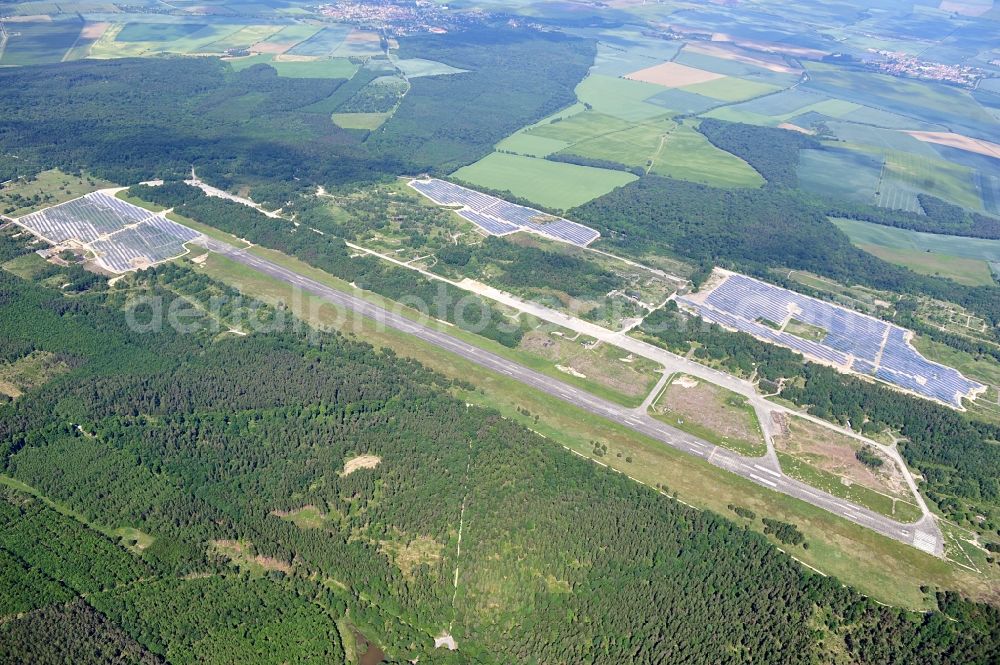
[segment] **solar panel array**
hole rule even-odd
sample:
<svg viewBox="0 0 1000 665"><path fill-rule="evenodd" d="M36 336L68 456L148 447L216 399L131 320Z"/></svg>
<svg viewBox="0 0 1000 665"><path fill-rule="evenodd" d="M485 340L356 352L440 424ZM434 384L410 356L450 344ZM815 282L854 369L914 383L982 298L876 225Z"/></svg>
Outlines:
<svg viewBox="0 0 1000 665"><path fill-rule="evenodd" d="M589 245L600 236L599 232L589 227L524 206L516 204L442 180L432 178L426 180L412 179L410 186L439 205L464 206L458 214L491 235L503 235L521 230L532 231L565 242L581 246Z"/></svg>
<svg viewBox="0 0 1000 665"><path fill-rule="evenodd" d="M707 320L798 351L808 356L830 362L859 373L870 375L923 396L961 407L961 398L983 388L981 384L967 379L956 370L927 360L908 343L905 329L877 319L744 276L732 274L699 303L686 296L679 299ZM822 329L827 333L820 342L807 340L760 323L762 319L784 327L791 318Z"/></svg>
<svg viewBox="0 0 1000 665"><path fill-rule="evenodd" d="M100 192L95 192L80 198L72 200L20 218L17 222L33 233L57 244L71 240L77 240L83 243L90 243L102 236L118 231L130 224L136 223L153 215L151 212Z"/></svg>
<svg viewBox="0 0 1000 665"><path fill-rule="evenodd" d="M154 264L185 253L184 243L197 238L200 234L142 208L100 192L94 192L83 197L19 218L16 222L35 234L57 245L70 241L74 241L97 254L97 262L110 271L120 273Z"/></svg>

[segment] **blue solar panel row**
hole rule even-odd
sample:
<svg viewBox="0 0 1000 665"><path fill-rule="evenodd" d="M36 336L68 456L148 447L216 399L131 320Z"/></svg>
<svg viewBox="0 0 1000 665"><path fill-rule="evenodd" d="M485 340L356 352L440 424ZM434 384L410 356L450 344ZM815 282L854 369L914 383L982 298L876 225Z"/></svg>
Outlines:
<svg viewBox="0 0 1000 665"><path fill-rule="evenodd" d="M457 212L461 217L475 224L492 235L503 235L518 231L519 227L496 219L468 209L464 209Z"/></svg>
<svg viewBox="0 0 1000 665"><path fill-rule="evenodd" d="M956 370L927 360L908 343L906 330L883 321L741 275L732 274L699 303L685 297L681 301L697 310L703 318L745 332L863 374L871 375L918 394L960 407L962 397L983 389L982 384L967 379ZM780 325L792 318L828 331L820 344L757 323L761 318Z"/></svg>
<svg viewBox="0 0 1000 665"><path fill-rule="evenodd" d="M463 210L458 212L462 217L474 223L487 233L494 235L502 235L517 230L529 230L565 242L585 247L598 238L599 232L591 228L563 218L546 214L534 209L516 204L438 179L416 180L409 182L411 187L439 205L463 206Z"/></svg>

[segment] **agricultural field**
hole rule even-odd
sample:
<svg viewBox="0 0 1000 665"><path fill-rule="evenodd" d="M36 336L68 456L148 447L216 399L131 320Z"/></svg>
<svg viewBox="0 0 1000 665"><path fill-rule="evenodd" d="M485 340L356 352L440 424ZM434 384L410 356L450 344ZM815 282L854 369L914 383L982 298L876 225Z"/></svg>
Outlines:
<svg viewBox="0 0 1000 665"><path fill-rule="evenodd" d="M679 374L672 377L660 395L650 408L651 415L672 426L743 455L758 457L766 453L767 448L756 413L743 397L724 388L684 374Z"/></svg>
<svg viewBox="0 0 1000 665"><path fill-rule="evenodd" d="M783 471L791 476L824 490L904 522L916 520L921 514L903 476L903 472L889 456L871 446L866 448L870 455L880 460L867 465L858 458L858 452L865 445L861 441L801 418L776 413L772 415L775 424L774 443Z"/></svg>
<svg viewBox="0 0 1000 665"><path fill-rule="evenodd" d="M939 274L963 283L993 285L991 264L1000 266L1000 241L925 233L854 220L834 219L834 223L849 237L854 244L872 253L882 252L881 257L925 274Z"/></svg>
<svg viewBox="0 0 1000 665"><path fill-rule="evenodd" d="M634 175L618 171L549 161L542 159L502 153L493 153L474 164L462 168L452 174L453 178L484 188L510 192L517 196L549 208L563 210L578 206L636 179Z"/></svg>
<svg viewBox="0 0 1000 665"><path fill-rule="evenodd" d="M967 92L958 88L855 70L831 64L810 61L806 64L810 79L804 85L805 89L863 105L870 106L911 118L918 122L949 127L957 127L975 137L987 138L995 132L996 119Z"/></svg>
<svg viewBox="0 0 1000 665"><path fill-rule="evenodd" d="M650 173L701 183L717 187L757 187L763 184L763 178L751 167L739 158L712 145L705 136L689 125L683 124L675 127L666 137L661 151L654 157Z"/></svg>
<svg viewBox="0 0 1000 665"><path fill-rule="evenodd" d="M800 151L797 174L800 186L807 191L841 198L861 203L873 203L877 189L882 166L880 155L838 147L829 147L820 150L809 149Z"/></svg>
<svg viewBox="0 0 1000 665"><path fill-rule="evenodd" d="M943 160L924 158L912 154L887 150L879 189L881 205L885 189L889 186L907 192L911 192L914 201L917 193L924 192L971 210L983 211L983 204L977 189L972 169Z"/></svg>
<svg viewBox="0 0 1000 665"><path fill-rule="evenodd" d="M345 25L324 28L304 39L286 52L290 55L299 56L330 57L344 41L350 31ZM284 35L284 39L288 39L293 35L289 33ZM307 30L303 30L300 34L306 34ZM313 26L308 26L310 30Z"/></svg>
<svg viewBox="0 0 1000 665"><path fill-rule="evenodd" d="M0 52L0 66L18 66L57 63L66 58L79 39L84 25L82 21L75 17L66 19L31 22L6 23L5 27L7 38L5 47Z"/></svg>

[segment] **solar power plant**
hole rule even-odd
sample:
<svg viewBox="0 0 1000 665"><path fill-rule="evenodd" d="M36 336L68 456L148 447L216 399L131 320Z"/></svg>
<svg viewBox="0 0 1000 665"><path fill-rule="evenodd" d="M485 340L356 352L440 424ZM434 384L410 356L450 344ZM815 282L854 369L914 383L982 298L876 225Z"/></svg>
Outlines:
<svg viewBox="0 0 1000 665"><path fill-rule="evenodd" d="M909 343L905 329L860 313L737 274L731 274L700 302L687 295L678 299L704 318L725 327L746 332L758 338L796 350L809 357L837 365L843 369L871 376L919 395L961 408L963 398L981 390L986 386L966 378L955 369L927 360ZM826 331L819 341L805 339L784 330L792 320Z"/></svg>
<svg viewBox="0 0 1000 665"><path fill-rule="evenodd" d="M559 217L547 214L529 207L516 204L442 180L431 178L426 180L414 179L408 185L438 205L463 206L458 214L478 226L481 230L490 235L503 235L520 230L531 231L564 242L586 247L600 236L599 232L587 226Z"/></svg>
<svg viewBox="0 0 1000 665"><path fill-rule="evenodd" d="M103 236L152 216L151 212L100 192L96 192L22 217L17 220L19 224L36 235L55 244L75 240L83 244L92 242Z"/></svg>
<svg viewBox="0 0 1000 665"><path fill-rule="evenodd" d="M145 267L179 256L185 252L184 243L196 238L201 234L142 208L100 192L95 193L19 218L16 222L34 234L55 245L72 242L95 253L98 264L112 272L119 273Z"/></svg>

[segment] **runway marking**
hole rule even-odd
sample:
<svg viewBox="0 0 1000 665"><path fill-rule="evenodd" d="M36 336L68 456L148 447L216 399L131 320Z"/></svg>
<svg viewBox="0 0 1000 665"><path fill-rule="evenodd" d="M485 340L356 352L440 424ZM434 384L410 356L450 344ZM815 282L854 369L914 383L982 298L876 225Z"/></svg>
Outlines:
<svg viewBox="0 0 1000 665"><path fill-rule="evenodd" d="M919 549L929 553L934 554L936 550L937 542L937 538L933 535L920 531L916 531L913 537L913 545Z"/></svg>
<svg viewBox="0 0 1000 665"><path fill-rule="evenodd" d="M758 469L767 473L775 477L780 478L781 474L777 473L770 469L761 466L755 463L753 466Z"/></svg>
<svg viewBox="0 0 1000 665"><path fill-rule="evenodd" d="M773 488L777 488L777 484L769 480L763 478L751 472L749 475L752 479L769 486Z"/></svg>

